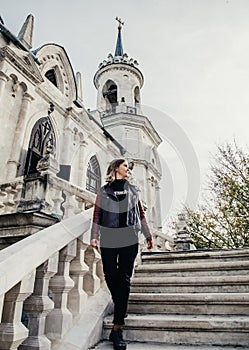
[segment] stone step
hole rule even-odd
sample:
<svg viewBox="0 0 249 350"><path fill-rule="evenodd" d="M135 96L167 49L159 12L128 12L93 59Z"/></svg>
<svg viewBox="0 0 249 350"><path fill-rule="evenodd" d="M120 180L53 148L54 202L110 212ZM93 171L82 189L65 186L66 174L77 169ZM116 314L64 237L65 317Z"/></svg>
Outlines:
<svg viewBox="0 0 249 350"><path fill-rule="evenodd" d="M156 314L146 315L130 314L126 320L126 324L124 332L124 338L130 341L147 342L155 342L163 344L199 345L232 346L238 345L245 346L249 346L249 316L226 316L184 315L170 315ZM104 322L103 338L108 339L112 324L112 317L107 317Z"/></svg>
<svg viewBox="0 0 249 350"><path fill-rule="evenodd" d="M148 314L156 313L173 314L181 314L183 315L192 314L201 315L199 314L210 315L249 315L249 293L210 293L206 294L200 293L173 294L165 293L153 293L149 294L145 293L131 293L130 295L128 309L129 313Z"/></svg>
<svg viewBox="0 0 249 350"><path fill-rule="evenodd" d="M232 261L230 260L238 261L249 260L249 249L239 249L227 250L217 250L207 251L203 250L171 252L143 252L141 258L143 263L149 264L160 263L164 264L165 263L175 264L185 262L196 262L196 263L208 261Z"/></svg>
<svg viewBox="0 0 249 350"><path fill-rule="evenodd" d="M248 350L248 347L239 347L229 346L206 346L200 345L202 346L194 345L172 345L164 343L164 344L148 342L127 342L127 350L242 350L246 349ZM110 350L113 348L111 343L108 341L103 341L93 347L92 347L88 350Z"/></svg>
<svg viewBox="0 0 249 350"><path fill-rule="evenodd" d="M137 277L136 275L132 278L131 291L133 293L145 293L143 292L152 293L220 293L249 293L249 275L235 276L215 276L185 277L153 277L155 276L147 277Z"/></svg>
<svg viewBox="0 0 249 350"><path fill-rule="evenodd" d="M219 276L230 275L249 275L249 260L247 261L227 261L223 262L219 261L203 262L202 263L198 262L182 262L175 264L166 263L164 264L145 264L136 266L135 270L136 276L141 277L151 275L157 275L158 277L165 276L169 277L170 276L206 276L215 275Z"/></svg>

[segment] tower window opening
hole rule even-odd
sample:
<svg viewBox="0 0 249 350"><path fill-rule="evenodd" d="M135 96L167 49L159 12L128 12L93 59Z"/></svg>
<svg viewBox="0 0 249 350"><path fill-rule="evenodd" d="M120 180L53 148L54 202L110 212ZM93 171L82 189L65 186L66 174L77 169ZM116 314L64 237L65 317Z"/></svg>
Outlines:
<svg viewBox="0 0 249 350"><path fill-rule="evenodd" d="M109 89L104 93L104 97L106 97L111 104L117 103L117 86L115 85L111 85Z"/></svg>
<svg viewBox="0 0 249 350"><path fill-rule="evenodd" d="M48 70L45 74L45 77L53 84L57 87L58 87L57 80L56 76L55 71L54 69L52 69Z"/></svg>
<svg viewBox="0 0 249 350"><path fill-rule="evenodd" d="M109 82L108 80L104 86L103 91L103 96L105 100L107 105L107 109L113 108L117 106L117 86L113 81L109 80Z"/></svg>
<svg viewBox="0 0 249 350"><path fill-rule="evenodd" d="M138 86L134 89L134 100L135 104L138 103L140 103L140 90Z"/></svg>

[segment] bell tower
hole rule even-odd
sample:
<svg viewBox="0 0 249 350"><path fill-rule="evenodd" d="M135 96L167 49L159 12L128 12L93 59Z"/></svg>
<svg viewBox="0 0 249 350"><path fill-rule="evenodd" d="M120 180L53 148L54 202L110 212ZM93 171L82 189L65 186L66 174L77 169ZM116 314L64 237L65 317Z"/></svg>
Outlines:
<svg viewBox="0 0 249 350"><path fill-rule="evenodd" d="M129 106L138 108L141 103L140 95L140 91L143 85L143 76L141 72L138 68L138 62L132 58L129 58L127 54L123 52L122 38L121 33L124 22L117 18L115 19L119 22L118 29L118 35L114 55L110 54L108 55L107 59L100 63L99 68L94 77L94 84L98 91L97 105L98 109L111 110L115 110L115 108L123 103Z"/></svg>
<svg viewBox="0 0 249 350"><path fill-rule="evenodd" d="M124 23L120 18L116 17L118 24L118 31L116 44L114 55L109 54L106 60L101 62L94 77L94 84L97 90L97 112L100 120L104 127L126 150L124 157L129 161L133 162L135 166L133 172L135 184L141 189L141 198L145 207L148 206L147 215L152 227L157 228L161 226L160 191L159 183L161 178L161 166L157 148L162 141L159 135L148 118L143 115L141 104L141 90L144 82L143 73L139 70L137 59L129 58L128 54L124 53L122 41L122 31Z"/></svg>

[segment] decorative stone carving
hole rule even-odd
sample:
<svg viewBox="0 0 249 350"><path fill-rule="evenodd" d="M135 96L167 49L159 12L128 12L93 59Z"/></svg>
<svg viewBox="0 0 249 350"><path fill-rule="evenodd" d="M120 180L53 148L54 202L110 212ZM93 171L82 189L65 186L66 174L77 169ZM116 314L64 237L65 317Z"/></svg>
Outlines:
<svg viewBox="0 0 249 350"><path fill-rule="evenodd" d="M192 239L188 230L187 225L185 220L185 216L182 212L181 214L178 214L178 221L176 225L177 231L176 236L174 239L175 246L175 250L189 250L196 249L194 244L194 240Z"/></svg>
<svg viewBox="0 0 249 350"><path fill-rule="evenodd" d="M57 174L59 171L59 166L58 162L55 157L55 150L53 146L54 145L48 145L45 152L45 156L39 161L37 165L37 170L42 174L40 175L51 174Z"/></svg>

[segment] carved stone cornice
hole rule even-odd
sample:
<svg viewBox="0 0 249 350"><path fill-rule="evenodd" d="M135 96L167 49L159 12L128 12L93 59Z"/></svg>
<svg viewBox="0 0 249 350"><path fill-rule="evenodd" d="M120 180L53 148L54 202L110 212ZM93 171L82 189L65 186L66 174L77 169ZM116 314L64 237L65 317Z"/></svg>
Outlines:
<svg viewBox="0 0 249 350"><path fill-rule="evenodd" d="M120 129L120 125L125 126L129 126L134 128L138 128L142 129L153 142L157 147L162 141L161 137L155 129L150 121L146 116L130 114L128 113L116 113L118 114L108 115L101 118L104 126L108 129L110 127L119 127Z"/></svg>
<svg viewBox="0 0 249 350"><path fill-rule="evenodd" d="M127 64L121 63L112 63L114 64L107 65L103 67L100 68L96 73L93 80L94 80L94 84L97 89L99 88L99 80L102 75L108 71L108 73L112 71L125 71L133 74L138 78L140 85L140 89L143 85L143 80L144 82L143 76L139 69L135 67L133 67Z"/></svg>
<svg viewBox="0 0 249 350"><path fill-rule="evenodd" d="M15 52L18 49L13 50L8 46L6 46L0 50L0 60L4 60L5 59L18 70L28 79L33 83L37 84L43 82L43 80L42 76L33 59L28 53L24 53L20 50L18 50L19 55Z"/></svg>

